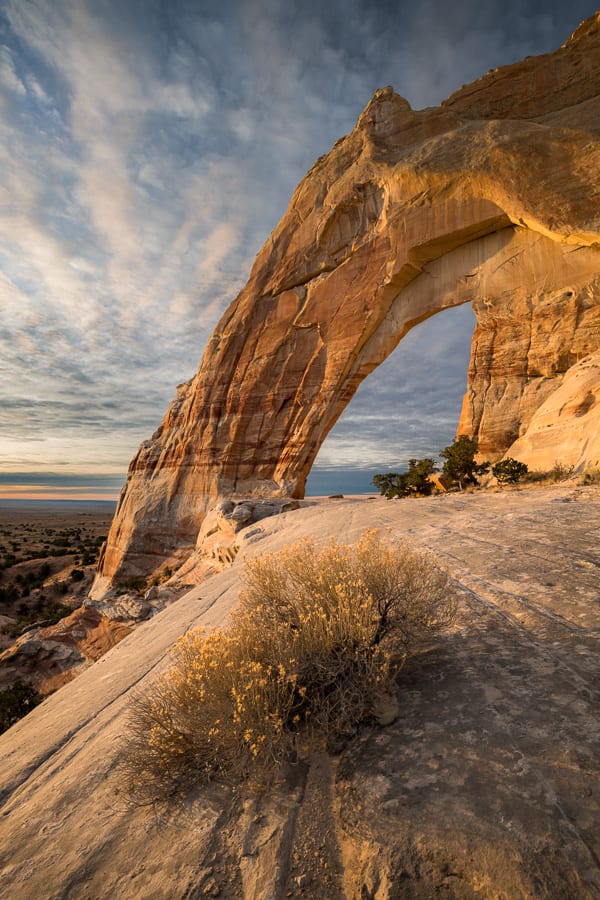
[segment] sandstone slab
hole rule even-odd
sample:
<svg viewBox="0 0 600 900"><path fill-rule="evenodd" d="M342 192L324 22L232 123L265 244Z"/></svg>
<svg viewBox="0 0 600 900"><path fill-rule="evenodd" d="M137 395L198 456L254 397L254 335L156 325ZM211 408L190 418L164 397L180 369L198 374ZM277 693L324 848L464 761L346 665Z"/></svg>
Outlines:
<svg viewBox="0 0 600 900"><path fill-rule="evenodd" d="M570 368L560 383L535 412L524 432L509 449L508 454L538 469L549 470L558 462L579 471L585 467L600 472L600 352L588 356Z"/></svg>
<svg viewBox="0 0 600 900"><path fill-rule="evenodd" d="M262 793L243 795L214 784L162 818L128 804L121 795L117 763L126 738L127 708L133 693L148 686L165 663L167 648L190 627L221 625L236 602L243 559L240 551L232 564L141 625L92 666L0 737L0 896L18 900L33 897L164 897L215 896L261 900L283 896L390 900L395 897L506 898L535 896L541 900L592 900L600 894L598 766L598 617L600 488L558 485L547 488L464 495L452 494L416 501L354 500L304 501L300 509L263 520L238 536L262 529L244 544L244 554L276 549L305 535L353 541L369 526L436 551L463 591L460 616L452 631L414 656L401 674L398 695L400 715L391 726L368 728L338 759L316 758L278 776Z"/></svg>

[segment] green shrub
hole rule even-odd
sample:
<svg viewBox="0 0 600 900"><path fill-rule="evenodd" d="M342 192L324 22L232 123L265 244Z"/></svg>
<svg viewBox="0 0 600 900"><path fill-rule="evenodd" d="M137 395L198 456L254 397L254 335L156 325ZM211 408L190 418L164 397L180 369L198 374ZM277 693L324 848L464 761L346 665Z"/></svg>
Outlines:
<svg viewBox="0 0 600 900"><path fill-rule="evenodd" d="M20 597L20 592L15 584L11 584L7 586L0 588L0 604L7 605L11 604Z"/></svg>
<svg viewBox="0 0 600 900"><path fill-rule="evenodd" d="M32 607L25 603L19 603L17 610L17 619L11 623L3 626L0 631L14 638L19 636L32 626L45 627L55 624L73 612L72 608L55 600L48 600L41 594L36 597Z"/></svg>
<svg viewBox="0 0 600 900"><path fill-rule="evenodd" d="M476 463L475 458L478 448L476 440L462 434L455 442L442 450L440 454L445 460L443 467L443 476L452 485L457 485L462 491L467 485L478 485L478 476L485 474L490 468L490 462Z"/></svg>
<svg viewBox="0 0 600 900"><path fill-rule="evenodd" d="M56 624L62 619L72 614L74 610L70 607L57 601L46 600L42 598L43 601L39 607L39 612L42 616L42 620L39 624L45 627Z"/></svg>
<svg viewBox="0 0 600 900"><path fill-rule="evenodd" d="M181 794L198 783L215 778L241 779L257 769L280 763L290 753L299 736L336 748L354 734L361 722L375 717L378 704L395 690L395 677L412 642L451 623L457 602L449 575L437 566L430 554L412 551L403 545L386 545L375 532L366 532L354 547L331 542L321 549L311 540L304 540L278 553L266 554L248 562L238 610L233 614L228 631L192 632L175 644L172 667L133 702L123 763L124 783L137 802L153 802Z"/></svg>
<svg viewBox="0 0 600 900"><path fill-rule="evenodd" d="M508 457L492 465L492 473L500 484L506 483L511 484L517 483L520 480L528 473L528 465L510 457Z"/></svg>
<svg viewBox="0 0 600 900"><path fill-rule="evenodd" d="M0 734L5 731L42 701L42 696L30 685L18 680L9 687L0 691Z"/></svg>
<svg viewBox="0 0 600 900"><path fill-rule="evenodd" d="M428 457L418 460L410 458L408 471L402 474L394 473L388 473L374 476L372 480L382 495L389 499L397 497L420 496L430 496L434 486L429 477L435 470L434 460Z"/></svg>

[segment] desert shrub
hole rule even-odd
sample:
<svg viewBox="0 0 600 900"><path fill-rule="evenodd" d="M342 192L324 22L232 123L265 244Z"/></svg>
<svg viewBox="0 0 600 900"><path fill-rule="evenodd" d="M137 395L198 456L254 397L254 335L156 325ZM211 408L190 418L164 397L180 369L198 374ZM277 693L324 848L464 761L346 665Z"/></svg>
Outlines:
<svg viewBox="0 0 600 900"><path fill-rule="evenodd" d="M404 475L397 473L385 473L383 474L375 474L372 479L372 483L376 487L380 494L388 499L391 499L398 496L397 489Z"/></svg>
<svg viewBox="0 0 600 900"><path fill-rule="evenodd" d="M462 434L455 442L442 450L440 454L445 461L443 467L443 474L449 483L458 486L461 491L468 485L478 485L479 476L485 474L490 468L489 462L477 463L475 457L478 448L477 441Z"/></svg>
<svg viewBox="0 0 600 900"><path fill-rule="evenodd" d="M147 588L147 579L137 576L135 576L128 579L118 582L116 589L117 594L121 594L130 592L143 593Z"/></svg>
<svg viewBox="0 0 600 900"><path fill-rule="evenodd" d="M547 472L534 470L530 470L520 479L527 484L534 484L543 483L549 480Z"/></svg>
<svg viewBox="0 0 600 900"><path fill-rule="evenodd" d="M420 496L428 496L432 493L434 485L428 478L435 470L435 461L429 457L418 460L410 458L408 471L402 474L394 473L378 474L371 479L382 495L389 499L397 497Z"/></svg>
<svg viewBox="0 0 600 900"><path fill-rule="evenodd" d="M70 577L71 581L76 582L82 581L84 579L85 575L84 571L75 567L70 573Z"/></svg>
<svg viewBox="0 0 600 900"><path fill-rule="evenodd" d="M523 480L528 483L556 483L568 480L571 478L574 472L574 466L566 466L557 460L551 470L543 471L529 471L523 476Z"/></svg>
<svg viewBox="0 0 600 900"><path fill-rule="evenodd" d="M600 470L593 470L584 473L582 477L582 483L586 485L595 484L600 484Z"/></svg>
<svg viewBox="0 0 600 900"><path fill-rule="evenodd" d="M21 681L17 681L10 686L0 691L0 734L5 731L42 701L42 697L32 686Z"/></svg>
<svg viewBox="0 0 600 900"><path fill-rule="evenodd" d="M32 626L43 627L55 624L73 612L72 608L57 601L48 600L41 594L36 597L32 607L25 603L20 603L17 609L17 619L12 623L2 626L0 633L6 634L14 638L18 637Z"/></svg>
<svg viewBox="0 0 600 900"><path fill-rule="evenodd" d="M43 602L38 607L38 611L42 617L40 624L45 627L56 624L62 619L74 612L72 608L57 601L47 600L41 598Z"/></svg>
<svg viewBox="0 0 600 900"><path fill-rule="evenodd" d="M124 782L138 802L168 799L203 781L218 778L239 779L285 760L298 740L321 741L334 749L355 733L359 724L373 716L379 701L395 689L395 677L413 640L444 627L454 618L456 597L449 577L428 554L384 543L376 532L366 532L354 547L331 542L322 549L309 539L278 552L257 557L247 563L239 606L226 630L190 633L174 645L172 667L144 694L140 694L133 703L123 764Z"/></svg>
<svg viewBox="0 0 600 900"><path fill-rule="evenodd" d="M15 584L11 584L7 586L0 588L0 604L9 605L13 603L17 599L20 597L20 592Z"/></svg>
<svg viewBox="0 0 600 900"><path fill-rule="evenodd" d="M556 461L552 469L547 474L548 480L555 482L560 482L568 480L573 475L574 469L574 465L568 466L564 465L560 461Z"/></svg>
<svg viewBox="0 0 600 900"><path fill-rule="evenodd" d="M167 565L163 569L161 573L155 575L151 582L151 586L158 586L162 584L166 581L172 576L173 572L173 568Z"/></svg>
<svg viewBox="0 0 600 900"><path fill-rule="evenodd" d="M500 484L506 483L511 484L517 483L520 480L528 473L528 465L510 457L508 457L492 465L492 473Z"/></svg>

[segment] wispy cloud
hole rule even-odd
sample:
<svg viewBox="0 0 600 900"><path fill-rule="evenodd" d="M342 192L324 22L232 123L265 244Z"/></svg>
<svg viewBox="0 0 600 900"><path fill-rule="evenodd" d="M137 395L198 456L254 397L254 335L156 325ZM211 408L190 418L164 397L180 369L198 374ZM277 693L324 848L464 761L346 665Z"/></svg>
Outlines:
<svg viewBox="0 0 600 900"><path fill-rule="evenodd" d="M362 0L236 0L232 3L148 0L4 0L0 20L0 469L50 471L58 465L81 471L123 472L138 443L158 424L177 383L193 375L213 325L246 279L252 259L286 208L291 192L315 159L349 130L375 89L391 82L416 107L434 104L488 68L556 47L595 6L585 0L559 5L512 0L447 4L442 0L415 3ZM361 463L377 452L403 455L403 435L413 431L425 445L448 427L449 387L440 401L437 361L428 342L414 355L405 341L402 354L367 383L332 434L319 459ZM452 382L458 398L466 365L466 342ZM429 414L411 390L430 396ZM382 411L380 419L369 418L375 399ZM357 421L364 437L363 446L355 440ZM392 416L398 416L397 432L389 430Z"/></svg>

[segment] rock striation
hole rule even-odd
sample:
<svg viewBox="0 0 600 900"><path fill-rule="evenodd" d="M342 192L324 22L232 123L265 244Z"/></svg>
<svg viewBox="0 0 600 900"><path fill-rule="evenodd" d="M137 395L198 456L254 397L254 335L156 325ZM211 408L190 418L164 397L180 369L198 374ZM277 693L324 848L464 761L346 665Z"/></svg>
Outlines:
<svg viewBox="0 0 600 900"><path fill-rule="evenodd" d="M153 438L143 443L132 462L96 580L94 595L101 596L117 576L151 572L167 558L180 563L194 550L206 514L224 501L303 496L306 478L322 442L364 378L388 356L412 327L448 307L471 302L477 321L459 432L477 436L482 454L496 460L524 440L532 465L540 448L535 414L559 391L570 370L600 350L600 14L593 15L556 52L493 71L452 95L437 108L416 111L389 87L377 91L350 134L338 141L327 155L318 159L293 194L288 210L256 258L246 286L225 313L209 341L195 378L182 385ZM576 429L593 413L593 403L570 420ZM591 465L582 439L576 465Z"/></svg>

